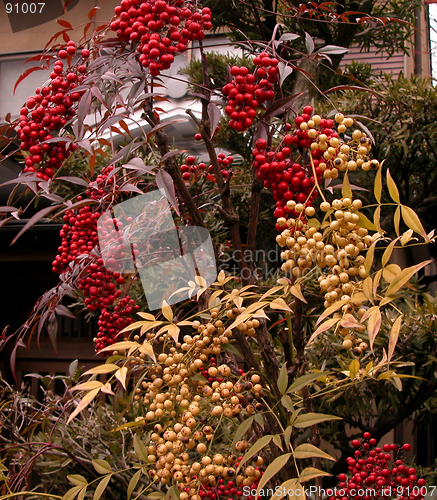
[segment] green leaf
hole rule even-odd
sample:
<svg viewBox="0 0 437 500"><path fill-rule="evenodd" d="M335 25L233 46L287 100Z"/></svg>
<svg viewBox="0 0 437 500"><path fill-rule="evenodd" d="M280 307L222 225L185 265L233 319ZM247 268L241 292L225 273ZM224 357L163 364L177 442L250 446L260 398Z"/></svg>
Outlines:
<svg viewBox="0 0 437 500"><path fill-rule="evenodd" d="M132 494L135 489L140 477L142 473L142 469L139 469L132 477L129 482L127 490L127 500L130 500Z"/></svg>
<svg viewBox="0 0 437 500"><path fill-rule="evenodd" d="M255 442L253 446L247 451L243 458L240 462L238 469L241 469L244 464L254 455L260 451L262 449L269 444L273 437L272 435L265 435Z"/></svg>
<svg viewBox="0 0 437 500"><path fill-rule="evenodd" d="M254 417L253 415L242 422L239 426L234 436L233 443L235 446L235 443L241 439L251 427L253 425Z"/></svg>
<svg viewBox="0 0 437 500"><path fill-rule="evenodd" d="M300 390L310 384L310 383L327 374L326 372L316 372L314 373L310 373L303 375L295 380L292 385L288 388L287 393L288 394L292 392L296 392Z"/></svg>
<svg viewBox="0 0 437 500"><path fill-rule="evenodd" d="M280 371L277 382L278 388L281 394L284 394L287 389L288 385L288 376L286 363L284 363L281 368Z"/></svg>
<svg viewBox="0 0 437 500"><path fill-rule="evenodd" d="M107 486L112 476L112 474L108 474L101 480L96 488L96 489L93 496L93 500L99 500Z"/></svg>
<svg viewBox="0 0 437 500"><path fill-rule="evenodd" d="M317 457L318 458L324 458L332 461L336 461L332 456L313 445L309 443L303 443L296 448L293 453L294 458L298 458L300 459Z"/></svg>
<svg viewBox="0 0 437 500"><path fill-rule="evenodd" d="M292 454L291 453L287 453L283 455L276 458L267 468L264 473L261 477L257 488L257 492L254 498L257 498L260 491L268 481L284 467L290 458Z"/></svg>
<svg viewBox="0 0 437 500"><path fill-rule="evenodd" d="M305 414L300 414L296 419L293 425L297 428L305 428L323 422L333 420L339 420L342 418L335 416L326 414L318 413L307 413Z"/></svg>
<svg viewBox="0 0 437 500"><path fill-rule="evenodd" d="M93 459L92 462L95 469L99 474L105 474L112 473L112 471L111 467L108 462L105 461L107 460L99 459Z"/></svg>
<svg viewBox="0 0 437 500"><path fill-rule="evenodd" d="M148 456L147 449L140 437L136 433L133 440L134 442L134 449L137 456L142 462L148 463Z"/></svg>

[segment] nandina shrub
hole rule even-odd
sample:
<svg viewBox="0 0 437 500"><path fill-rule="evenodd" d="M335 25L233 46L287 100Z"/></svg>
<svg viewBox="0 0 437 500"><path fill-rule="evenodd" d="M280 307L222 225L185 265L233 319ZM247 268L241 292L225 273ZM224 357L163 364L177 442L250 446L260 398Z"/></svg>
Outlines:
<svg viewBox="0 0 437 500"><path fill-rule="evenodd" d="M24 327L17 333L20 346L30 325L40 334L46 323L53 338L56 315L70 313L60 302L66 294L73 295L89 312L100 314L94 343L98 352L109 357L82 375L90 378L70 388L73 398L63 411L69 424L95 410L108 398L113 407L114 431L129 439L122 449L134 444L123 464L100 452L89 460L98 477L72 474L67 477L73 486L63 498L84 497L90 485L96 499L110 490L113 479L127 472L127 497L237 498L248 488L255 499L266 485L296 486L327 475L322 460L335 461L322 447L318 424L339 421L343 417L315 410L315 399L370 380L389 380L399 387L401 375L393 358L404 315L394 300L424 263L404 269L389 261L394 248L416 244L414 233L427 242L432 241L414 211L403 203L389 170L372 155L372 136L359 120L341 112L325 117L309 104L293 110L294 96L280 96L290 62L275 50L293 37L280 37L253 50L253 73L245 66L230 67L229 83L212 90L201 42L214 17L210 10L182 0L145 2L122 0L111 24L100 28L88 39L75 74L72 59L77 45L69 41L57 48L53 73L49 87L28 99L16 124L26 171L17 179L36 195L54 202L29 220L17 237L43 217L62 218L61 241L52 269L60 275L60 285L42 298ZM134 237L151 227L159 237L166 220L162 214L148 218L124 209L123 203L157 187L171 203L177 226L209 228L211 211L218 213L240 270L236 277L220 271L213 283L196 274L187 284L188 299L172 308L165 300L153 315L138 292L141 270L118 266L110 251L123 249L121 258L138 263L149 250L159 264L169 252L169 239L156 237L144 242ZM199 130L193 139L203 145L209 160L201 161L192 154L170 149L163 116L160 74L173 63L173 54L186 51L188 41L198 40L203 63L203 85L199 87L202 117L187 111ZM269 208L283 262L276 286L263 286L254 270L261 190L269 190L276 206ZM251 139L251 157L240 163L233 152L215 151L217 126ZM342 363L329 373L322 358L310 362L308 354L314 341L324 335L336 338ZM242 189L237 180L250 178L249 215L246 239L243 243L233 193ZM80 147L88 154L90 171L87 179L59 175L68 156ZM367 207L351 181L356 171L371 172L376 205ZM52 178L83 186L83 192L66 201L52 193ZM382 212L394 206L396 239L390 239L381 227ZM133 138L130 128L136 108L149 127ZM390 325L388 342L376 352L375 344L383 322ZM125 137L127 144L120 148L102 135L107 128ZM107 154L107 165L94 176L96 156ZM31 459L16 475L24 481L35 460ZM94 127L84 124L89 112L101 113ZM383 181L392 201L382 204ZM373 267L378 250L384 250L378 270ZM23 487L6 478L5 490ZM4 210L6 222L11 219L12 202ZM44 443L36 456L52 452ZM118 35L116 40L104 38L111 29ZM216 240L215 255L220 264L221 254ZM306 442L305 428L311 434L311 442ZM400 232L400 219L409 229Z"/></svg>

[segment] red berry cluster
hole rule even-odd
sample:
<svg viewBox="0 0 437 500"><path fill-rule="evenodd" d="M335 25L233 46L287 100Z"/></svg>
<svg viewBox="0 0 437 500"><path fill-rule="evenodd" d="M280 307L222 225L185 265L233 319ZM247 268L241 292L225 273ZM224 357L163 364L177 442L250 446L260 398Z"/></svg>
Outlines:
<svg viewBox="0 0 437 500"><path fill-rule="evenodd" d="M98 322L99 330L96 337L94 339L96 352L109 345L114 344L118 339L119 332L128 326L133 323L132 314L140 309L133 299L129 296L124 297L119 299L118 303L111 311L106 308L102 309Z"/></svg>
<svg viewBox="0 0 437 500"><path fill-rule="evenodd" d="M366 432L363 435L363 441L353 440L352 445L356 450L353 457L348 457L347 461L350 477L343 473L338 476L340 483L336 489L335 496L331 496L328 500L346 500L350 498L362 498L367 500L395 498L405 500L421 500L426 493L426 481L416 477L416 469L407 467L402 459L402 451L408 451L412 448L408 443L401 446L394 444L386 444L381 447L376 447L376 440L371 437L370 433Z"/></svg>
<svg viewBox="0 0 437 500"><path fill-rule="evenodd" d="M74 41L70 41L65 49L58 50L58 58L55 62L53 70L50 75L51 81L49 85L35 90L35 95L29 97L25 105L20 111L19 125L17 132L21 141L20 149L30 153L26 158L24 172L35 172L38 177L46 181L53 177L54 173L76 148L76 144L65 145L65 142L45 142L54 137L76 114L75 108L84 91L75 91L83 78L83 74L86 70L85 65L79 65L73 69L69 68L64 70L64 64L62 60L74 55L77 51ZM84 59L89 57L88 49L83 49L81 54Z"/></svg>
<svg viewBox="0 0 437 500"><path fill-rule="evenodd" d="M225 85L222 90L224 95L227 96L227 104L225 108L225 113L230 117L229 126L239 132L245 131L253 124L253 120L257 115L257 110L260 105L274 98L275 92L273 87L276 82L279 73L278 64L278 59L270 57L267 53L264 52L254 58L254 64L257 66L254 73L250 73L247 67L233 66L230 71L234 79Z"/></svg>
<svg viewBox="0 0 437 500"><path fill-rule="evenodd" d="M212 165L207 166L205 163L201 162L196 165L196 161L195 157L191 155L185 158L185 163L181 165L182 178L188 182L191 178L193 174L196 181L202 176L206 176L208 180L215 182L214 170ZM221 175L225 180L229 175L229 168L235 159L231 156L227 156L223 153L220 153L217 157L218 163L221 168Z"/></svg>
<svg viewBox="0 0 437 500"><path fill-rule="evenodd" d="M252 495L244 495L243 485L238 485L235 481L222 478L220 478L215 486L204 484L200 487L199 494L200 498L205 499L218 500L224 498L230 500L243 497L248 500L256 500ZM251 490L256 490L258 486L259 479L246 486ZM243 457L240 456L234 467L238 467ZM256 469L259 470L258 466Z"/></svg>
<svg viewBox="0 0 437 500"><path fill-rule="evenodd" d="M89 206L81 207L78 211L69 210L63 215L64 224L60 232L60 236L62 239L61 246L58 247L58 254L52 264L52 268L53 272L60 274L68 267L69 263L75 260L79 255L86 254L90 254L98 242L96 226L101 213L97 211L93 212Z"/></svg>
<svg viewBox="0 0 437 500"><path fill-rule="evenodd" d="M111 29L116 32L118 37L127 42L138 42L137 50L140 54L139 60L143 66L148 68L153 76L159 75L161 71L169 68L174 60L174 53L184 53L189 41L204 39L204 30L212 29L211 16L211 11L207 6L199 12L193 3L182 0L122 0L120 5L115 8L115 14L120 17L111 23Z"/></svg>

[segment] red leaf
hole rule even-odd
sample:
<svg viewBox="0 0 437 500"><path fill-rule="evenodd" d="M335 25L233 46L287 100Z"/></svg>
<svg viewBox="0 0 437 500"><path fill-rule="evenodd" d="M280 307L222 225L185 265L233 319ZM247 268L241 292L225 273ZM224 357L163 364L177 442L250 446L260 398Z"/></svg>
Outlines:
<svg viewBox="0 0 437 500"><path fill-rule="evenodd" d="M170 174L161 168L156 175L156 183L158 188L161 192L167 199L176 211L179 216L180 214L176 197L174 184Z"/></svg>
<svg viewBox="0 0 437 500"><path fill-rule="evenodd" d="M188 151L189 150L171 150L173 151L169 151L166 153L164 155L161 159L159 163L159 165L160 165L165 162L169 158L179 154L181 154Z"/></svg>
<svg viewBox="0 0 437 500"><path fill-rule="evenodd" d="M39 66L35 66L35 67L30 68L25 71L24 72L18 79L15 84L13 91L14 95L15 93L15 91L20 82L25 79L28 75L37 70L47 69L49 68Z"/></svg>
<svg viewBox="0 0 437 500"><path fill-rule="evenodd" d="M52 206L46 207L35 214L31 217L19 232L16 236L11 243L11 245L15 243L20 236L37 222L53 211L60 207L60 205L56 205Z"/></svg>
<svg viewBox="0 0 437 500"><path fill-rule="evenodd" d="M271 116L276 116L282 113L291 107L293 103L298 97L302 95L302 93L301 93L281 98L272 103L272 104L265 112L263 119Z"/></svg>
<svg viewBox="0 0 437 500"><path fill-rule="evenodd" d="M96 14L96 13L98 9L99 11L100 7L95 7L89 11L88 16L91 21L92 21Z"/></svg>
<svg viewBox="0 0 437 500"><path fill-rule="evenodd" d="M59 18L56 22L62 26L69 29L69 30L73 30L73 28L71 24L68 21L60 19L59 21Z"/></svg>

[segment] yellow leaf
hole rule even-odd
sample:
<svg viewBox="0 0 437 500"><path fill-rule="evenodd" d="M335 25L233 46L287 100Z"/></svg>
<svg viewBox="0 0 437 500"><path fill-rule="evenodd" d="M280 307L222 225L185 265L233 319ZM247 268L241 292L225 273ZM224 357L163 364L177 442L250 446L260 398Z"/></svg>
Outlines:
<svg viewBox="0 0 437 500"><path fill-rule="evenodd" d="M223 290L215 290L217 291L213 292L209 300L209 307L212 307L213 304L216 298L217 298L225 291Z"/></svg>
<svg viewBox="0 0 437 500"><path fill-rule="evenodd" d="M106 394L114 395L114 391L113 393L111 385L109 382L106 382L101 388L101 392L105 393Z"/></svg>
<svg viewBox="0 0 437 500"><path fill-rule="evenodd" d="M223 284L224 279L225 281L226 276L224 271L222 270L221 270L217 277L217 281L221 284Z"/></svg>
<svg viewBox="0 0 437 500"><path fill-rule="evenodd" d="M376 227L375 224L370 221L363 213L359 212L357 214L359 218L358 222L357 223L358 226L372 231L376 231Z"/></svg>
<svg viewBox="0 0 437 500"><path fill-rule="evenodd" d="M349 367L350 377L353 378L354 378L359 371L360 367L360 364L358 360L356 359L355 359L350 363Z"/></svg>
<svg viewBox="0 0 437 500"><path fill-rule="evenodd" d="M300 284L295 283L297 284L292 285L289 290L294 296L300 300L305 303L307 303L307 302L302 293Z"/></svg>
<svg viewBox="0 0 437 500"><path fill-rule="evenodd" d="M78 405L73 412L72 412L67 421L67 425L84 409L89 405L98 394L100 392L100 388L97 388L87 393L84 397L79 403Z"/></svg>
<svg viewBox="0 0 437 500"><path fill-rule="evenodd" d="M144 354L148 356L154 361L156 362L156 358L154 352L153 347L150 342L146 340L146 342L145 340L141 346L140 345L139 351Z"/></svg>
<svg viewBox="0 0 437 500"><path fill-rule="evenodd" d="M402 217L406 225L415 232L420 235L428 242L430 241L417 214L411 208L407 206L401 205L401 209Z"/></svg>
<svg viewBox="0 0 437 500"><path fill-rule="evenodd" d="M324 458L332 461L336 461L332 456L313 445L309 443L303 443L295 448L294 453L293 451L293 456L300 459L317 457L320 458Z"/></svg>
<svg viewBox="0 0 437 500"><path fill-rule="evenodd" d="M377 241L374 241L368 249L367 252L364 264L364 267L368 275L369 274L370 274L374 259L374 254Z"/></svg>
<svg viewBox="0 0 437 500"><path fill-rule="evenodd" d="M155 316L149 313L141 312L137 312L138 315L142 318L146 320L153 321L155 321Z"/></svg>
<svg viewBox="0 0 437 500"><path fill-rule="evenodd" d="M299 482L302 483L317 477L326 476L331 476L331 474L327 472L326 472L312 467L308 467L301 471L299 478Z"/></svg>
<svg viewBox="0 0 437 500"><path fill-rule="evenodd" d="M317 336L325 331L326 331L334 325L339 323L340 319L338 318L330 318L319 326L316 330L311 336L308 342L309 345Z"/></svg>
<svg viewBox="0 0 437 500"><path fill-rule="evenodd" d="M382 268L375 273L375 275L373 281L373 294L376 298L377 294L377 290L382 276Z"/></svg>
<svg viewBox="0 0 437 500"><path fill-rule="evenodd" d="M166 301L163 301L162 313L165 318L169 321L172 321L173 319L173 312L171 308L167 303Z"/></svg>
<svg viewBox="0 0 437 500"><path fill-rule="evenodd" d="M383 231L380 224L381 210L381 206L379 205L375 210L373 220L374 218L374 224L378 233L382 234L383 232ZM377 170L380 171L380 170L381 169Z"/></svg>
<svg viewBox="0 0 437 500"><path fill-rule="evenodd" d="M102 374L106 374L115 371L119 368L117 365L108 363L110 364L107 364L99 365L83 373L83 375Z"/></svg>
<svg viewBox="0 0 437 500"><path fill-rule="evenodd" d="M91 381L88 381L77 385L70 390L89 390L96 389L102 387L103 383L99 381L95 380Z"/></svg>
<svg viewBox="0 0 437 500"><path fill-rule="evenodd" d="M392 254L394 247L395 243L399 240L399 237L390 242L390 243L384 251L383 256L382 254L381 262L383 267L386 265L390 258Z"/></svg>
<svg viewBox="0 0 437 500"><path fill-rule="evenodd" d="M387 169L387 185L389 192L390 196L392 200L399 204L400 203L400 199L398 189L389 171L389 169Z"/></svg>
<svg viewBox="0 0 437 500"><path fill-rule="evenodd" d="M373 281L372 279L369 275L363 282L362 284L363 292L368 300L373 303Z"/></svg>
<svg viewBox="0 0 437 500"><path fill-rule="evenodd" d="M346 328L357 328L362 326L356 319L353 315L349 314L346 314L340 321L340 326Z"/></svg>
<svg viewBox="0 0 437 500"><path fill-rule="evenodd" d="M388 354L388 362L392 358L397 341L399 336L400 330L402 323L403 316L402 314L398 316L398 317L393 324L391 329L390 332L389 339Z"/></svg>
<svg viewBox="0 0 437 500"><path fill-rule="evenodd" d="M120 333L122 333L134 330L141 327L143 325L148 323L144 321L137 321L127 326L127 327L120 331Z"/></svg>
<svg viewBox="0 0 437 500"><path fill-rule="evenodd" d="M381 203L382 185L382 168L379 168L376 173L374 184L374 194L376 199L378 203Z"/></svg>
<svg viewBox="0 0 437 500"><path fill-rule="evenodd" d="M316 323L316 325L318 324L333 313L335 312L348 302L347 300L340 300L333 303L330 307L326 309L318 319Z"/></svg>
<svg viewBox="0 0 437 500"><path fill-rule="evenodd" d="M161 321L154 321L152 322L147 322L149 323L143 322L140 333L142 334L146 333L150 330L163 324L163 322Z"/></svg>
<svg viewBox="0 0 437 500"><path fill-rule="evenodd" d="M352 199L352 192L349 181L348 176L348 172L346 171L343 178L342 193L342 197Z"/></svg>
<svg viewBox="0 0 437 500"><path fill-rule="evenodd" d="M380 329L381 325L382 318L381 317L381 313L379 307L375 307L370 317L369 318L367 327L368 331L369 340L370 346L373 352L373 347L374 341Z"/></svg>
<svg viewBox="0 0 437 500"><path fill-rule="evenodd" d="M414 232L413 229L409 229L405 232L404 232L400 240L402 246L403 246L411 240Z"/></svg>
<svg viewBox="0 0 437 500"><path fill-rule="evenodd" d="M397 206L394 216L394 221L395 231L397 236L400 236L400 217L401 213L400 210L400 206Z"/></svg>
<svg viewBox="0 0 437 500"><path fill-rule="evenodd" d="M115 376L120 382L125 390L126 390L126 385L125 385L127 373L127 367L123 366L125 367L120 368L115 374Z"/></svg>
<svg viewBox="0 0 437 500"><path fill-rule="evenodd" d="M259 301L251 304L244 310L245 314L248 314L258 310L261 309L269 304L269 302L267 301Z"/></svg>
<svg viewBox="0 0 437 500"><path fill-rule="evenodd" d="M274 299L270 304L270 308L276 310L282 310L292 312L292 311L290 308L282 298L276 298L278 299Z"/></svg>
<svg viewBox="0 0 437 500"><path fill-rule="evenodd" d="M391 297L386 297L380 301L379 306L380 307L382 307L387 304L393 301L396 298L393 296Z"/></svg>
<svg viewBox="0 0 437 500"><path fill-rule="evenodd" d="M280 290L281 290L285 287L283 286L276 286L271 288L267 291L266 291L260 299L260 301L264 300L264 299ZM286 283L286 285L289 285L289 283Z"/></svg>
<svg viewBox="0 0 437 500"><path fill-rule="evenodd" d="M404 269L390 284L385 295L389 295L397 293L412 277L415 273L433 261L429 260L416 265Z"/></svg>
<svg viewBox="0 0 437 500"><path fill-rule="evenodd" d="M269 500L280 500L290 492L289 496L289 500L291 500L291 496L298 490L299 492L299 488L297 488L299 485L298 478L294 478L287 480L280 485L280 487L275 489L275 493Z"/></svg>
<svg viewBox="0 0 437 500"><path fill-rule="evenodd" d="M391 283L402 271L402 269L396 264L390 264L384 268L383 271L383 278L388 282L386 283Z"/></svg>
<svg viewBox="0 0 437 500"><path fill-rule="evenodd" d="M99 352L116 351L126 350L130 349L134 349L139 347L139 345L137 342L129 341L122 341L117 343L116 343L106 347L100 350Z"/></svg>
<svg viewBox="0 0 437 500"><path fill-rule="evenodd" d="M257 491L254 498L257 498L264 485L284 467L290 458L292 454L291 453L287 453L278 457L271 462L264 472L260 479L257 487Z"/></svg>
<svg viewBox="0 0 437 500"><path fill-rule="evenodd" d="M170 335L175 343L177 343L178 342L180 329L176 324L170 324L168 330L168 335Z"/></svg>

